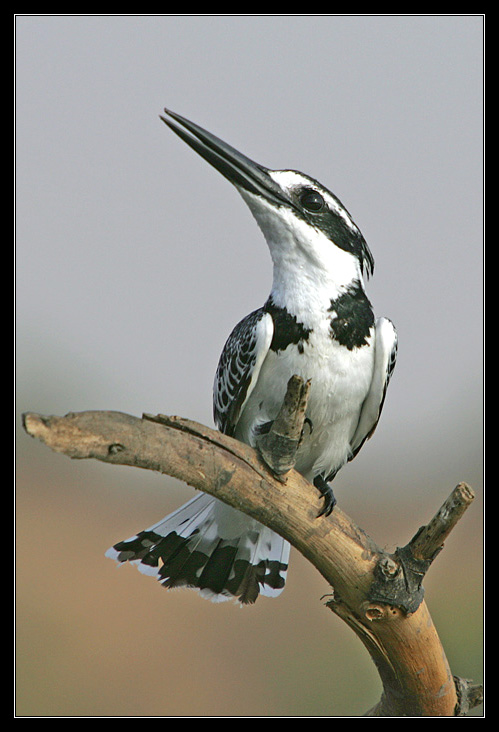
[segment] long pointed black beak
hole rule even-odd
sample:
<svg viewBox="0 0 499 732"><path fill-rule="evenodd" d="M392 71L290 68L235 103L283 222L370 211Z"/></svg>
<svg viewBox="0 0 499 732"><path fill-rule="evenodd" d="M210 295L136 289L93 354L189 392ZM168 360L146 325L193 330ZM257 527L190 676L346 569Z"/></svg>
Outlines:
<svg viewBox="0 0 499 732"><path fill-rule="evenodd" d="M279 186L271 177L267 169L251 160L215 136L194 123L169 110L165 109L160 118L182 139L214 167L235 186L265 198L275 204L281 205L290 203Z"/></svg>

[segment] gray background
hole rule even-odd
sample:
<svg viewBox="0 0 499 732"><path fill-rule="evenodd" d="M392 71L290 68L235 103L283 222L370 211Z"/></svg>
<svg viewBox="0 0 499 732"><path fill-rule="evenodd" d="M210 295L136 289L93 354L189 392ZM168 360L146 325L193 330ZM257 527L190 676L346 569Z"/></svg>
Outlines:
<svg viewBox="0 0 499 732"><path fill-rule="evenodd" d="M399 359L376 436L334 482L339 503L376 541L390 549L403 543L431 516L459 480L469 481L479 496L426 579L427 596L455 674L478 678L481 670L482 311L483 235L483 19L480 15L212 16L24 16L16 17L16 136L17 410L56 414L91 409L180 414L211 425L211 386L219 354L234 323L266 300L271 282L270 256L256 224L235 190L158 120L164 105L188 117L269 168L295 168L316 177L340 197L365 235L376 260L375 274L366 287L377 314L391 317L399 332ZM210 604L191 592L167 593L134 570L117 570L103 555L109 545L151 524L192 495L189 488L157 476L98 464L72 463L19 433L17 443L18 713L22 715L210 716L253 715L337 716L361 713L377 700L379 687L375 670L359 642L319 601L328 588L312 567L293 551L287 591L276 601L263 600L245 611Z"/></svg>

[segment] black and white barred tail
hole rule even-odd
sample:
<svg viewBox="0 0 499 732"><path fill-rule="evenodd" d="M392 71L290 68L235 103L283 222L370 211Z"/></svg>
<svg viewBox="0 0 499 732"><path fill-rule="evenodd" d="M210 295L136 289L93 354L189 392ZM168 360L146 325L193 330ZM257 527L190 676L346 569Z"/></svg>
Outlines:
<svg viewBox="0 0 499 732"><path fill-rule="evenodd" d="M227 506L211 496L200 494L161 521L132 537L113 546L105 555L121 563L128 562L136 565L142 573L155 577L167 589L186 587L197 589L201 595L215 602L234 600L242 605L254 603L260 594L272 597L277 596L284 589L289 557L289 544L270 529Z"/></svg>

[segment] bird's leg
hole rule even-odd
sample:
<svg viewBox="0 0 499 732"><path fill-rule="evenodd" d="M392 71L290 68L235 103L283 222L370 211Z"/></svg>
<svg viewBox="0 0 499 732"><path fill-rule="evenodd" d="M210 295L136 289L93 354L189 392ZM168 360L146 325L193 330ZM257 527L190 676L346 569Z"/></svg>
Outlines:
<svg viewBox="0 0 499 732"><path fill-rule="evenodd" d="M324 500L324 504L317 517L325 516L329 516L337 502L332 488L322 475L317 475L313 481L314 485L319 491Z"/></svg>
<svg viewBox="0 0 499 732"><path fill-rule="evenodd" d="M257 438L261 436L269 433L274 423L274 421L272 420L257 426L255 429L255 433L257 437Z"/></svg>
<svg viewBox="0 0 499 732"><path fill-rule="evenodd" d="M309 430L308 434L311 435L313 431L313 424L311 419L307 417L305 417L302 430L301 431L300 440L300 444L301 444L305 435L305 425L308 425Z"/></svg>
<svg viewBox="0 0 499 732"><path fill-rule="evenodd" d="M286 473L293 468L296 457L296 453L302 442L306 422L311 434L313 430L313 423L305 414L310 386L310 381L305 382L299 377L295 376L290 379L285 399L280 411L275 420L267 422L259 427L256 445L261 457L274 476L284 482ZM319 491L324 500L324 505L319 513L318 517L330 515L336 503L336 499L331 487L321 474L313 479L314 485ZM328 477L332 480L334 474Z"/></svg>

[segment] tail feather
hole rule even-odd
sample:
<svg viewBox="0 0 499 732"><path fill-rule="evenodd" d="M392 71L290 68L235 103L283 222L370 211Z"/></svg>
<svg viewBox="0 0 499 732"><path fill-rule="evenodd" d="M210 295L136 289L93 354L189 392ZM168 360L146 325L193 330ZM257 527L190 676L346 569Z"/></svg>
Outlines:
<svg viewBox="0 0 499 732"><path fill-rule="evenodd" d="M250 561L244 565L244 572L238 587L238 592L245 603L251 603L256 601L259 591L264 596L274 597L280 594L285 584L289 559L290 544L274 532L266 527L261 526L260 532L258 533Z"/></svg>
<svg viewBox="0 0 499 732"><path fill-rule="evenodd" d="M165 588L171 589L181 587L196 588L203 596L215 601L233 599L242 604L254 603L260 594L273 597L281 592L285 583L289 553L289 544L279 536L263 525L205 494L197 496L166 518L127 540L117 543L105 554L119 563L129 562L136 565L142 573L156 577Z"/></svg>

